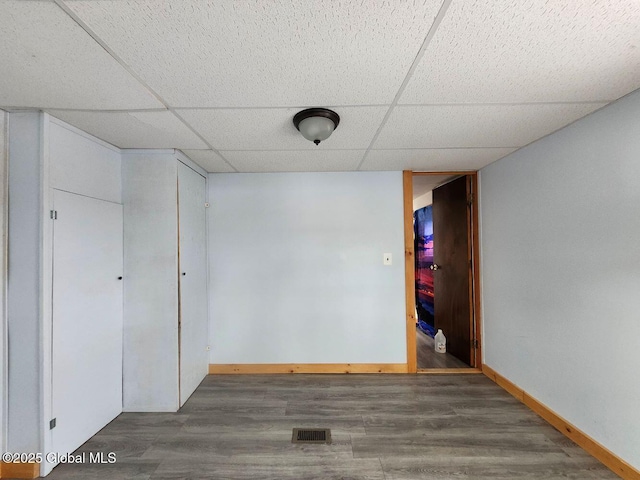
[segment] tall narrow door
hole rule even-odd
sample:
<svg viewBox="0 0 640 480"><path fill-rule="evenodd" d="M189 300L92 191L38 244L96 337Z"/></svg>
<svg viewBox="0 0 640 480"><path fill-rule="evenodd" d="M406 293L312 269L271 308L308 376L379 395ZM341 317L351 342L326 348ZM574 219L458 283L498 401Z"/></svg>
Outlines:
<svg viewBox="0 0 640 480"><path fill-rule="evenodd" d="M473 333L472 310L472 278L470 229L471 213L469 204L470 194L470 177L464 176L435 189L433 193L434 268L434 305L436 329L442 329L447 339L447 351L467 364L472 366L472 343Z"/></svg>
<svg viewBox="0 0 640 480"><path fill-rule="evenodd" d="M122 282L123 260L123 214L122 205L60 191L54 189L53 261L52 376L52 412L55 419L55 427L52 431L53 451L61 453L72 452L122 412L122 346L123 324Z"/></svg>
<svg viewBox="0 0 640 480"><path fill-rule="evenodd" d="M208 372L208 354L207 349L208 337L207 268L206 241L206 222L205 211L206 187L205 178L184 164L178 162L179 240L179 300L180 310L179 314L180 386L180 406L184 404Z"/></svg>

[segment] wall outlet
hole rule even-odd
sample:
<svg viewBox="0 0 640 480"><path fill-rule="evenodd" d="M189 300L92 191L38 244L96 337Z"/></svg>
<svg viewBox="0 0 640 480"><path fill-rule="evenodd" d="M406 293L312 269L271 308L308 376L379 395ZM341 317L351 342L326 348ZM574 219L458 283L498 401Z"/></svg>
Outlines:
<svg viewBox="0 0 640 480"><path fill-rule="evenodd" d="M392 265L392 254L390 253L384 253L383 256L383 265Z"/></svg>

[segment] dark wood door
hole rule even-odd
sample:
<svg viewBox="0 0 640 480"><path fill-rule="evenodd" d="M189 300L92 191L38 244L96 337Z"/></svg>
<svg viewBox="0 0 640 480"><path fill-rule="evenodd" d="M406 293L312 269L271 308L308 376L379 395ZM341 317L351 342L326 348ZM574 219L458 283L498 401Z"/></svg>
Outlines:
<svg viewBox="0 0 640 480"><path fill-rule="evenodd" d="M468 175L457 179L433 190L434 268L434 297L435 327L442 330L447 340L447 351L470 366L474 356L472 352L473 325L472 318L472 285L470 221L471 217L470 203L471 179Z"/></svg>

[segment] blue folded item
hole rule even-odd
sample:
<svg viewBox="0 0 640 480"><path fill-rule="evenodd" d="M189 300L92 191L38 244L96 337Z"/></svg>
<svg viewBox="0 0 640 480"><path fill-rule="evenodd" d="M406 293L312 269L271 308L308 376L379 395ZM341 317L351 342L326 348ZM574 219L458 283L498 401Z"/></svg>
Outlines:
<svg viewBox="0 0 640 480"><path fill-rule="evenodd" d="M426 334L433 338L435 335L435 328L427 323L419 319L418 324L418 328Z"/></svg>

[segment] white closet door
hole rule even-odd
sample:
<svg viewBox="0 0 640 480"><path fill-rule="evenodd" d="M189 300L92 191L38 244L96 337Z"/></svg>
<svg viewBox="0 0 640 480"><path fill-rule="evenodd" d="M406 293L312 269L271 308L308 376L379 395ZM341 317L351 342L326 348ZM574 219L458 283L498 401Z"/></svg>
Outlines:
<svg viewBox="0 0 640 480"><path fill-rule="evenodd" d="M208 372L208 353L206 349L208 341L207 274L205 201L206 197L205 178L178 161L179 236L180 331L180 407L184 404Z"/></svg>
<svg viewBox="0 0 640 480"><path fill-rule="evenodd" d="M119 414L122 410L122 337L123 333L122 286L123 245L123 218L121 205L60 191L54 189L54 201L57 218L54 222L52 356L52 411L57 423L52 432L53 451L61 453L72 452Z"/></svg>

